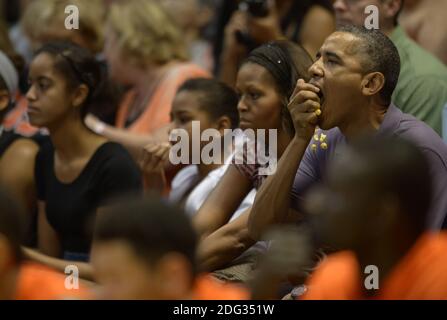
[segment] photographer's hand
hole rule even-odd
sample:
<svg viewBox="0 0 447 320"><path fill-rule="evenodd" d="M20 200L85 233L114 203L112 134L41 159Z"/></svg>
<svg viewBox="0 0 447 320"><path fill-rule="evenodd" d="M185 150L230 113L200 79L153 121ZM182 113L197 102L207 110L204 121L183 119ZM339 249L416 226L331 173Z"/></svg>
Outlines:
<svg viewBox="0 0 447 320"><path fill-rule="evenodd" d="M225 29L224 44L222 53L220 59L220 65L222 66L219 71L219 79L232 87L235 84L238 67L241 60L247 55L248 51L246 47L238 42L236 38L236 33L239 32L243 33L247 31L246 24L246 15L244 12L236 11L231 18Z"/></svg>

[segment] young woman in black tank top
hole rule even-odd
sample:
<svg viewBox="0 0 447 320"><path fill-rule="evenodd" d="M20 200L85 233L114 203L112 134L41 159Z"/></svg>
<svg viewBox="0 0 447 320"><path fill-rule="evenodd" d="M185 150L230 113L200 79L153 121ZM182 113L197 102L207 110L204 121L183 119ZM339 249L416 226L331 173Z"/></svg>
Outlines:
<svg viewBox="0 0 447 320"><path fill-rule="evenodd" d="M35 176L38 198L38 251L26 250L27 257L62 271L70 264L78 265L81 278L92 278L92 271L88 263L95 217L109 202L114 196L141 191L141 180L139 170L123 146L111 142L89 130L84 124L83 119L91 106L103 102L103 93L107 86L100 65L87 50L70 43L55 42L45 45L37 53L31 64L29 76L30 89L27 94L29 105L28 112L31 124L38 127L46 127L49 131L49 141L42 146L36 158L35 169Z"/></svg>

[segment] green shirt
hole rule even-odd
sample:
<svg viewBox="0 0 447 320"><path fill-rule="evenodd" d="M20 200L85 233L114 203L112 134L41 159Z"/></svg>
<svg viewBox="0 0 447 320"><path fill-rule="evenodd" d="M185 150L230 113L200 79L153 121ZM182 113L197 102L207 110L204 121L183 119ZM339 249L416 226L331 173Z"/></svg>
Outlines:
<svg viewBox="0 0 447 320"><path fill-rule="evenodd" d="M392 33L390 37L397 48L400 56L401 64L401 69L398 83L392 97L392 102L404 112L412 115L425 122L431 127L440 135L442 134L442 111L444 106L447 102L447 67L428 52L423 49L408 37L402 27L398 26Z"/></svg>

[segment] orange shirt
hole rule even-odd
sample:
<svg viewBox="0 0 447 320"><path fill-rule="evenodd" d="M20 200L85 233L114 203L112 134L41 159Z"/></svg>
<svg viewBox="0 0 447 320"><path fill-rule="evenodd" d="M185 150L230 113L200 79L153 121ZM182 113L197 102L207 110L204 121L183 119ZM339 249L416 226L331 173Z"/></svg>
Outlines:
<svg viewBox="0 0 447 320"><path fill-rule="evenodd" d="M15 297L16 300L49 300L72 299L85 299L89 298L89 292L80 284L78 289L69 290L65 288L65 282L66 276L51 269L45 266L34 263L23 263L19 272Z"/></svg>
<svg viewBox="0 0 447 320"><path fill-rule="evenodd" d="M208 72L193 64L189 63L182 63L171 68L161 81L150 98L149 102L142 114L126 129L130 132L140 134L145 134L152 133L158 129L166 125L170 122L170 112L173 100L179 87L188 79L202 77L210 77ZM134 99L136 94L135 90L130 90L125 96L118 110L115 124L117 128L124 128L128 117L130 107Z"/></svg>
<svg viewBox="0 0 447 320"><path fill-rule="evenodd" d="M447 299L447 232L442 232L438 234L427 234L423 235L387 276L387 278L380 282L380 287L375 299L394 300L435 299ZM345 300L364 299L362 292L363 281L360 267L354 254L346 251L331 255L320 265L311 277L308 283L308 291L302 298L306 300Z"/></svg>
<svg viewBox="0 0 447 320"><path fill-rule="evenodd" d="M202 275L197 278L194 293L194 300L248 300L250 296L247 290L240 286L231 284L225 284L215 279L209 275Z"/></svg>

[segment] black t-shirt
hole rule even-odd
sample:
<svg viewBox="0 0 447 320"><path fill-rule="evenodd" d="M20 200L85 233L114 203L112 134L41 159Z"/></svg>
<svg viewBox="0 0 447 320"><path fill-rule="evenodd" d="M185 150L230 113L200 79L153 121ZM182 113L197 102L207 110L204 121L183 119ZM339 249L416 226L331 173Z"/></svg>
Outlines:
<svg viewBox="0 0 447 320"><path fill-rule="evenodd" d="M59 181L55 175L54 168L54 149L50 141L43 145L36 157L35 174L38 198L46 203L46 215L49 223L58 234L64 259L88 260L94 228L95 214L98 208L107 205L114 196L120 196L132 193L142 193L142 181L140 171L128 153L121 145L111 142L105 143L99 147L77 178L72 182L67 184Z"/></svg>

